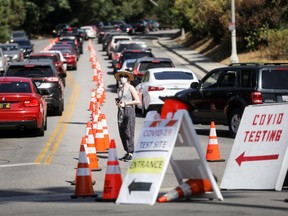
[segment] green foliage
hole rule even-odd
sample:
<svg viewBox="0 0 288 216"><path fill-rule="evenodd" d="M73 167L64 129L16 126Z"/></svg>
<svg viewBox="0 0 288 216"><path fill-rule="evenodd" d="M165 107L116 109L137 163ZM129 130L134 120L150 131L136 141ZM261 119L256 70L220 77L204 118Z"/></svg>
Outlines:
<svg viewBox="0 0 288 216"><path fill-rule="evenodd" d="M228 28L231 21L231 0L153 0L157 5L153 4L150 0L50 0L43 1L39 0L0 0L0 38L1 42L6 41L11 30L24 29L31 34L50 34L56 25L60 23L67 23L71 25L79 26L89 24L96 24L97 21L104 21L123 20L130 22L144 18L153 18L159 21L161 26L179 28L185 28L186 32L191 32L194 38L202 39L206 37L212 38L215 43L220 43L229 48L231 41L231 33ZM265 46L270 48L271 54L275 56L284 55L288 49L284 35L288 26L288 7L287 0L235 0L236 18L237 42L238 50L256 50ZM283 48L275 55L274 49L279 48L282 43Z"/></svg>
<svg viewBox="0 0 288 216"><path fill-rule="evenodd" d="M267 55L275 59L285 59L285 61L288 57L288 36L287 38L288 33L288 29L274 30L272 30L270 29L260 35L260 37L267 41L266 49L264 50L267 50Z"/></svg>

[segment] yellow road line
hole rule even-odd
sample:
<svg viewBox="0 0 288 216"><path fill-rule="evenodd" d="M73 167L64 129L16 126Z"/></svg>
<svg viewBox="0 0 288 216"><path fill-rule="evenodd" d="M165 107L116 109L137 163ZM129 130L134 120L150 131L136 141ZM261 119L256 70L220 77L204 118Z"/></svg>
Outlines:
<svg viewBox="0 0 288 216"><path fill-rule="evenodd" d="M79 94L79 86L68 74L67 79L69 85L70 83L70 86L73 86L73 90L66 106L64 107L67 107L63 113L56 126L52 134L48 140L48 141L38 156L35 161L36 165L41 163L53 142L53 141L59 132L62 125L62 122L67 121L71 118L72 113L75 107L75 104ZM53 149L52 147L53 154L57 151L60 142L63 137L64 133L65 132L61 133L64 129L60 132L61 137L57 139L57 145L54 144ZM52 154L49 158L49 164L51 163L52 159ZM45 163L48 162L46 158Z"/></svg>
<svg viewBox="0 0 288 216"><path fill-rule="evenodd" d="M68 125L69 124L64 124L63 128L62 128L61 132L58 137L50 152L50 153L47 157L45 161L45 164L50 164L52 160L54 155L56 152L63 137L67 129ZM74 99L69 107L69 110L67 114L67 119L66 121L70 119L73 113L77 100L79 93L80 90L78 84L75 88L75 93L74 91L72 92L73 98Z"/></svg>

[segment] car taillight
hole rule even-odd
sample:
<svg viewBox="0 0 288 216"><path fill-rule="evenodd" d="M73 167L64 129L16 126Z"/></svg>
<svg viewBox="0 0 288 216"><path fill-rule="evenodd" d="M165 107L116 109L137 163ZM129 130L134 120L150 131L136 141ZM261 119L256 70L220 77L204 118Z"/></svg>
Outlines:
<svg viewBox="0 0 288 216"><path fill-rule="evenodd" d="M139 71L140 65L136 66L138 67L132 72L136 75L140 75Z"/></svg>
<svg viewBox="0 0 288 216"><path fill-rule="evenodd" d="M150 86L148 87L148 91L160 91L164 90L164 87Z"/></svg>
<svg viewBox="0 0 288 216"><path fill-rule="evenodd" d="M117 63L117 68L120 69L121 67L121 63L119 63L121 62Z"/></svg>
<svg viewBox="0 0 288 216"><path fill-rule="evenodd" d="M261 92L252 92L251 95L251 99L253 104L262 104L263 103L263 99L262 94Z"/></svg>
<svg viewBox="0 0 288 216"><path fill-rule="evenodd" d="M34 107L39 106L39 102L37 98L31 98L28 100L24 101L24 106L27 107Z"/></svg>
<svg viewBox="0 0 288 216"><path fill-rule="evenodd" d="M118 60L119 59L119 55L117 54L115 54L115 59Z"/></svg>

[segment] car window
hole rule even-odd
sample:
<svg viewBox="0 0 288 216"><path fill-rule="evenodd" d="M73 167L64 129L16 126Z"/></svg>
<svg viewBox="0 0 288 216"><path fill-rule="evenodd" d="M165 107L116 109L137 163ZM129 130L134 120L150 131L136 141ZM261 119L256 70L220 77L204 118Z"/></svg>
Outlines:
<svg viewBox="0 0 288 216"><path fill-rule="evenodd" d="M0 93L18 93L22 92L27 93L31 93L31 88L29 83L27 82L20 82L14 81L16 82L0 82Z"/></svg>
<svg viewBox="0 0 288 216"><path fill-rule="evenodd" d="M146 68L146 69L159 68L165 68L169 67L167 68L173 67L172 63L170 62L160 62L158 63L149 63Z"/></svg>
<svg viewBox="0 0 288 216"><path fill-rule="evenodd" d="M288 89L288 67L287 70L280 69L278 70L263 70L262 73L262 88L265 89Z"/></svg>
<svg viewBox="0 0 288 216"><path fill-rule="evenodd" d="M8 71L6 72L6 76L11 76L28 77L49 77L54 76L53 72L51 67L47 66L40 66L38 67L30 67L32 68L26 67L9 67Z"/></svg>
<svg viewBox="0 0 288 216"><path fill-rule="evenodd" d="M154 76L156 80L191 80L193 79L193 75L191 73L178 71L162 71L164 72L160 72L154 73Z"/></svg>
<svg viewBox="0 0 288 216"><path fill-rule="evenodd" d="M236 80L237 72L235 71L228 71L223 74L221 79L219 83L219 87L232 87L236 85L236 82L237 78Z"/></svg>
<svg viewBox="0 0 288 216"><path fill-rule="evenodd" d="M256 74L254 70L251 70L247 69L249 70L245 69L247 70L242 70L241 73L241 79L242 87L245 88L251 88L255 87L256 83Z"/></svg>
<svg viewBox="0 0 288 216"><path fill-rule="evenodd" d="M214 73L210 74L210 76L205 78L205 80L203 80L202 84L202 88L206 88L217 87L217 81L220 75L220 73L223 71L215 71Z"/></svg>
<svg viewBox="0 0 288 216"><path fill-rule="evenodd" d="M148 72L146 72L143 77L142 81L144 82L148 82L150 77L150 73Z"/></svg>

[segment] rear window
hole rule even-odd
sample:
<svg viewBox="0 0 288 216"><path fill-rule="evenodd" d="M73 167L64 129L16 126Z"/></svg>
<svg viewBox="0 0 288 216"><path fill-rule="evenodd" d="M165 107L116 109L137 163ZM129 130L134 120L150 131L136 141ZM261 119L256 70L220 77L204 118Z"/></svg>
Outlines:
<svg viewBox="0 0 288 216"><path fill-rule="evenodd" d="M163 71L165 72L160 72L154 73L154 76L156 80L192 80L193 78L193 74L191 73L179 71L175 72L176 71Z"/></svg>
<svg viewBox="0 0 288 216"><path fill-rule="evenodd" d="M55 56L46 56L44 55L40 56L36 56L33 55L29 56L29 59L51 59L54 63L58 61L57 57Z"/></svg>
<svg viewBox="0 0 288 216"><path fill-rule="evenodd" d="M10 76L29 77L50 77L55 76L51 67L47 66L28 67L18 66L10 66L7 71L5 76Z"/></svg>
<svg viewBox="0 0 288 216"><path fill-rule="evenodd" d="M140 71L144 71L148 69L157 68L169 68L173 67L172 63L170 62L154 62L156 63L152 62L144 62L140 64L139 72Z"/></svg>
<svg viewBox="0 0 288 216"><path fill-rule="evenodd" d="M147 48L147 45L143 44L120 44L117 50L117 52L122 52L120 51L127 49L125 50L132 49L136 50L139 49L143 49Z"/></svg>
<svg viewBox="0 0 288 216"><path fill-rule="evenodd" d="M32 91L29 83L27 82L0 82L0 93L18 93L22 92L31 93Z"/></svg>
<svg viewBox="0 0 288 216"><path fill-rule="evenodd" d="M288 89L288 67L287 70L280 69L278 70L263 70L262 73L262 88L265 89Z"/></svg>
<svg viewBox="0 0 288 216"><path fill-rule="evenodd" d="M125 53L123 56L123 61L129 59L136 59L146 57L154 57L152 53L148 52L135 52L131 53Z"/></svg>

